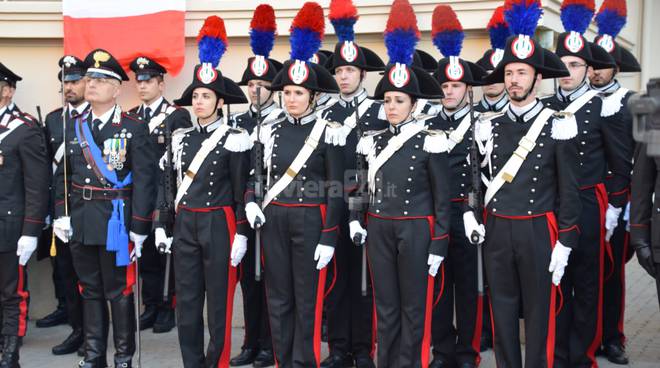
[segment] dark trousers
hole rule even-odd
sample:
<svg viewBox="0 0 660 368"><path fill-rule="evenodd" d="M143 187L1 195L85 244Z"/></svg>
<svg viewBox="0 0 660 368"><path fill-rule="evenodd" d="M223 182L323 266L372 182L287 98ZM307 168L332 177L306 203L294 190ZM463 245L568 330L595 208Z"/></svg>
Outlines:
<svg viewBox="0 0 660 368"><path fill-rule="evenodd" d="M27 328L27 316L30 297L28 290L26 268L18 264L18 257L15 251L0 252L0 303L2 311L2 335L21 336L25 336Z"/></svg>
<svg viewBox="0 0 660 368"><path fill-rule="evenodd" d="M434 278L429 275L427 261L431 237L429 219L415 219L395 220L369 216L367 228L368 234L368 256L371 267L377 316L377 330L378 350L377 365L381 368L427 367L429 362L431 335L431 321L433 298Z"/></svg>
<svg viewBox="0 0 660 368"><path fill-rule="evenodd" d="M170 269L170 280L168 286L168 297L165 302L163 295L166 259L166 254L160 254L154 244L154 237L152 233L143 244L142 255L140 259L140 276L142 280L142 303L146 306L150 306L173 307L172 304L174 292L174 275Z"/></svg>
<svg viewBox="0 0 660 368"><path fill-rule="evenodd" d="M135 351L135 319L132 288L135 282L135 265L123 266L116 266L115 252L107 252L105 245L84 245L78 242L70 242L71 253L75 270L79 280L83 302L83 329L85 337L85 360L91 360L105 356L107 345L107 329L105 325L107 318L106 300L110 302L112 316L113 336L115 348L115 363L130 362Z"/></svg>
<svg viewBox="0 0 660 368"><path fill-rule="evenodd" d="M63 298L65 302L68 319L71 326L75 329L82 328L82 299L80 295L80 291L78 285L78 278L74 266L70 247L59 239L55 239L57 255L53 259L54 273L58 274L58 281L56 284L56 290L60 289L58 298Z"/></svg>
<svg viewBox="0 0 660 368"><path fill-rule="evenodd" d="M523 368L519 335L519 314L522 303L524 303L525 335L525 367L530 368L552 367L555 333L555 307L557 303L556 287L551 284L551 274L548 270L552 249L557 237L557 228L554 214L549 214L527 218L510 218L495 216L489 213L486 219L486 239L483 247L486 272L489 283L494 329L494 350L498 368Z"/></svg>
<svg viewBox="0 0 660 368"><path fill-rule="evenodd" d="M465 363L478 364L481 333L481 323L483 312L483 299L479 300L477 274L477 247L469 242L465 235L462 216L463 210L463 202L453 202L452 206L450 232L450 239L448 255L444 262L443 277L443 294L433 311L432 338L433 351L434 357L451 364L456 363L460 364ZM454 326L454 309L456 313L456 326Z"/></svg>
<svg viewBox="0 0 660 368"><path fill-rule="evenodd" d="M321 324L327 267L319 271L315 268L317 263L314 259L314 253L322 232L325 209L319 206L291 207L271 203L265 210L266 222L262 230L265 267L266 292L273 346L277 366L281 368L302 368L317 367L320 363Z"/></svg>
<svg viewBox="0 0 660 368"><path fill-rule="evenodd" d="M240 265L240 283L242 291L243 303L243 309L245 328L245 334L242 348L248 348L266 350L272 349L272 344L266 302L264 280L265 275L262 268L261 281L257 282L255 279L255 232L251 228L248 234L248 246L247 251Z"/></svg>
<svg viewBox="0 0 660 368"><path fill-rule="evenodd" d="M610 240L611 253L612 258L606 257L604 270L605 274L603 289L603 329L602 344L619 344L624 345L626 340L624 332L624 319L626 299L625 298L626 283L625 276L625 269L627 261L631 259L632 253L629 242L630 238L630 234L626 229L626 223L623 219L623 214Z"/></svg>
<svg viewBox="0 0 660 368"><path fill-rule="evenodd" d="M565 275L562 279L561 286L563 298L563 307L557 319L556 367L591 367L596 365L595 351L600 346L602 335L602 304L604 249L604 216L607 205L607 196L603 185L592 188L581 190L580 195L582 206L579 226L580 234L578 245L571 253Z"/></svg>
<svg viewBox="0 0 660 368"><path fill-rule="evenodd" d="M230 358L231 346L231 325L234 293L237 281L237 269L229 264L231 247L236 227L234 213L230 207L209 212L196 212L181 210L177 215L175 223L173 249L174 253L173 260L176 277L175 281L177 298L176 309L179 341L184 367L188 368L205 367L227 367ZM203 313L205 298L207 302L207 320L210 338L205 355L204 350L204 324Z"/></svg>
<svg viewBox="0 0 660 368"><path fill-rule="evenodd" d="M334 271L334 285L328 296L326 303L326 312L328 328L328 343L331 353L342 355L351 354L355 356L368 356L372 357L375 349L374 322L373 310L374 306L371 280L367 276L367 295L363 296L361 292L362 274L362 260L364 248L354 244L350 238L348 226L348 213L347 211L340 227L339 239L335 251L336 267L328 271Z"/></svg>

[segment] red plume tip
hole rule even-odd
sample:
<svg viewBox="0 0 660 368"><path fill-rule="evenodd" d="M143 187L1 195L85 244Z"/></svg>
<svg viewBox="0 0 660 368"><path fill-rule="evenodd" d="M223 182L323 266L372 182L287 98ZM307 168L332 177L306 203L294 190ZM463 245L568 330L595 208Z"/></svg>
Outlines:
<svg viewBox="0 0 660 368"><path fill-rule="evenodd" d="M599 13L604 10L608 10L616 12L619 16L626 17L627 15L627 7L626 0L605 0L602 4L599 10Z"/></svg>
<svg viewBox="0 0 660 368"><path fill-rule="evenodd" d="M332 0L330 4L329 11L329 19L333 20L336 19L353 18L358 19L358 13L357 9L351 0Z"/></svg>
<svg viewBox="0 0 660 368"><path fill-rule="evenodd" d="M250 28L261 31L276 31L276 26L275 13L273 8L269 5L265 4L261 4L256 8L252 19L250 24Z"/></svg>
<svg viewBox="0 0 660 368"><path fill-rule="evenodd" d="M419 38L420 34L417 24L417 19L411 5L408 0L394 0L390 12L385 31L387 33L397 29L413 30L416 34Z"/></svg>
<svg viewBox="0 0 660 368"><path fill-rule="evenodd" d="M504 6L501 6L497 7L492 16L487 26L487 30L498 26L504 24L506 25L506 21L504 17Z"/></svg>
<svg viewBox="0 0 660 368"><path fill-rule="evenodd" d="M434 10L433 14L432 23L432 36L440 32L451 31L463 31L462 26L458 19L456 14L451 6L445 5L438 5Z"/></svg>
<svg viewBox="0 0 660 368"><path fill-rule="evenodd" d="M324 35L325 25L324 15L322 7L317 2L306 2L296 16L293 21L290 29L291 31L295 28L302 29L308 29L318 33L322 39Z"/></svg>
<svg viewBox="0 0 660 368"><path fill-rule="evenodd" d="M223 19L217 16L209 16L205 21L197 37L197 44L204 36L208 36L214 38L219 38L225 43L227 43L227 36L224 21Z"/></svg>
<svg viewBox="0 0 660 368"><path fill-rule="evenodd" d="M595 0L563 0L561 6L562 11L565 7L566 7L574 5L578 5L583 7L592 11L595 11Z"/></svg>

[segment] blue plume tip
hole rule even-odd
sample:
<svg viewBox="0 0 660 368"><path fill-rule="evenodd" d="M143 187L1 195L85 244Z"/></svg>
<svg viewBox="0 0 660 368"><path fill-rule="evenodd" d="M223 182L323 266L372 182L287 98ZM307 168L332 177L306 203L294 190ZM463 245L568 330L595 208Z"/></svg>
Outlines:
<svg viewBox="0 0 660 368"><path fill-rule="evenodd" d="M291 51L290 55L292 59L306 61L310 59L321 47L321 39L319 33L309 29L295 28L291 32L290 37Z"/></svg>
<svg viewBox="0 0 660 368"><path fill-rule="evenodd" d="M517 2L508 2L505 5L505 19L509 25L512 34L516 35L520 34L529 36L533 36L537 27L538 23L543 11L538 2L532 0L527 4L528 1L524 0Z"/></svg>
<svg viewBox="0 0 660 368"><path fill-rule="evenodd" d="M510 35L510 30L505 24L493 27L489 29L489 34L491 42L492 49L503 49L506 47L506 43L507 39Z"/></svg>
<svg viewBox="0 0 660 368"><path fill-rule="evenodd" d="M446 31L437 33L433 38L433 44L439 49L443 56L447 57L454 56L459 56L462 48L462 44L464 37L464 32L456 30Z"/></svg>
<svg viewBox="0 0 660 368"><path fill-rule="evenodd" d="M198 43L199 54L199 58L201 63L210 63L215 69L217 66L221 58L226 50L226 45L221 39L207 36L204 36Z"/></svg>
<svg viewBox="0 0 660 368"><path fill-rule="evenodd" d="M275 32L271 31L262 31L254 29L250 29L250 43L252 50L255 55L260 55L268 58L272 49L273 49L275 40Z"/></svg>
<svg viewBox="0 0 660 368"><path fill-rule="evenodd" d="M418 37L414 30L408 30L396 29L385 34L384 39L390 61L391 64L398 63L409 65L412 63L414 51L418 41Z"/></svg>
<svg viewBox="0 0 660 368"><path fill-rule="evenodd" d="M330 20L333 26L336 34L339 40L339 42L352 41L355 39L354 26L358 18L341 18L337 19Z"/></svg>
<svg viewBox="0 0 660 368"><path fill-rule="evenodd" d="M619 15L616 11L608 9L600 11L596 16L596 20L599 30L600 35L606 34L615 37L617 36L626 24L626 17Z"/></svg>
<svg viewBox="0 0 660 368"><path fill-rule="evenodd" d="M560 15L561 20L565 30L568 32L574 31L581 34L585 33L594 15L594 11L582 5L576 4L572 4L563 8Z"/></svg>

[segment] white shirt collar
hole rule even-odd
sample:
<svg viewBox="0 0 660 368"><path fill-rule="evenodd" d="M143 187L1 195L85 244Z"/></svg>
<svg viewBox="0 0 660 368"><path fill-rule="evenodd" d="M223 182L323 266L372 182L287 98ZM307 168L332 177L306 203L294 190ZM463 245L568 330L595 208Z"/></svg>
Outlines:
<svg viewBox="0 0 660 368"><path fill-rule="evenodd" d="M80 115L86 110L89 105L90 104L86 101L84 101L77 107L73 107L69 102L68 104L68 108L69 116L71 116L71 114L74 110Z"/></svg>
<svg viewBox="0 0 660 368"><path fill-rule="evenodd" d="M95 115L95 114L92 110L92 121L96 120L94 119L98 119L102 122L101 123L98 127L100 131L112 117L117 107L117 105L116 105L100 116Z"/></svg>
<svg viewBox="0 0 660 368"><path fill-rule="evenodd" d="M153 117L153 115L161 104L165 97L161 96L159 98L155 100L152 104L148 105L142 104L142 111L145 111L147 107L151 109L151 116L149 117Z"/></svg>

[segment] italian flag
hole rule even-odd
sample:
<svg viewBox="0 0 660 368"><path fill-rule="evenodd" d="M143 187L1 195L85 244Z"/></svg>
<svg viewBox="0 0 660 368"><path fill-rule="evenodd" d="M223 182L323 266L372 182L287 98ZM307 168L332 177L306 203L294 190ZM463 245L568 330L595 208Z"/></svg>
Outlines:
<svg viewBox="0 0 660 368"><path fill-rule="evenodd" d="M185 0L63 0L64 34L64 53L74 55L82 59L93 49L102 48L110 52L123 66L126 71L131 61L139 56L147 56L165 67L170 75L176 76L184 65L185 42L184 28L185 16Z"/></svg>

